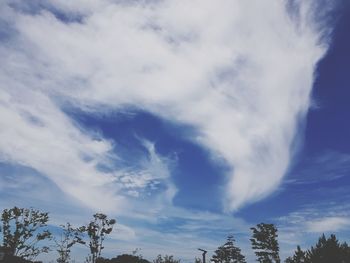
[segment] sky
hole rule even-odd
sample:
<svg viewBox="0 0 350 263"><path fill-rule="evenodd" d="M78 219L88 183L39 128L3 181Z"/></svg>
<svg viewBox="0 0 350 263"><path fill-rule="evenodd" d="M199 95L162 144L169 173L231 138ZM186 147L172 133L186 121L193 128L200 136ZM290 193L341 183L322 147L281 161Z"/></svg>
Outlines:
<svg viewBox="0 0 350 263"><path fill-rule="evenodd" d="M260 222L273 223L278 227L282 259L288 257L299 243L303 249L315 243L322 233L335 233L340 240L350 242L350 142L349 138L350 84L350 5L349 1L253 0L238 1L184 0L80 0L72 1L56 0L40 1L3 0L0 5L0 208L33 207L50 213L50 229L68 221L76 226L86 224L95 212L102 212L118 221L102 254L109 257L139 249L142 256L152 261L158 254L171 254L185 262L191 262L200 255L198 247L208 250L209 256L232 233L250 263L255 259L249 241L251 227ZM88 253L84 247L76 247L72 253L78 262ZM44 260L55 260L55 252L40 257Z"/></svg>

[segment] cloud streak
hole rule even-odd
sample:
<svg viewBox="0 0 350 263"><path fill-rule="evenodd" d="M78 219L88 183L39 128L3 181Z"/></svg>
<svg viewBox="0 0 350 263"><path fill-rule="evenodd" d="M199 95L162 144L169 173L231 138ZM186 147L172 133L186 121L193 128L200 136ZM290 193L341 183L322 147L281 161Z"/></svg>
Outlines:
<svg viewBox="0 0 350 263"><path fill-rule="evenodd" d="M291 16L284 1L274 0L267 4L260 1L223 1L219 3L211 1L135 1L131 2L91 1L76 4L53 0L34 14L22 10L7 3L2 4L6 13L5 20L14 22L14 34L1 44L0 53L3 59L0 75L3 86L1 90L1 156L7 161L15 162L32 167L47 176L66 192L81 200L88 199L93 207L103 203L100 197L102 192L118 204L122 205L118 192L105 188L115 175L101 172L96 167L99 162L108 162L113 143L103 138L97 138L78 127L62 110L68 102L85 111L95 112L116 110L132 105L166 119L195 127L196 133L190 139L207 148L215 159L226 162L231 169L227 174L225 205L226 210L235 210L248 203L261 199L276 189L288 168L293 150L293 142L297 134L298 124L305 114L310 104L309 95L312 87L315 65L325 52L325 45L320 44L321 32L314 22L311 8L304 2L297 3L296 16Z"/></svg>
<svg viewBox="0 0 350 263"><path fill-rule="evenodd" d="M327 218L322 218L318 220L312 222L308 222L308 231L311 232L317 233L332 232L341 230L349 228L350 222L349 218L341 217L325 217Z"/></svg>

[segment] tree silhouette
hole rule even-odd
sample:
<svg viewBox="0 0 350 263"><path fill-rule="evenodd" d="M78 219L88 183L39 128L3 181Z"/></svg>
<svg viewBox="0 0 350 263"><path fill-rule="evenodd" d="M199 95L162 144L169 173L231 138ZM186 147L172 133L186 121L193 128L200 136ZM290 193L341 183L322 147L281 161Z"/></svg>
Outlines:
<svg viewBox="0 0 350 263"><path fill-rule="evenodd" d="M180 263L180 260L176 259L174 259L173 255L166 255L163 257L159 254L155 260L153 260L153 263Z"/></svg>
<svg viewBox="0 0 350 263"><path fill-rule="evenodd" d="M150 263L148 260L144 259L140 256L133 255L127 254L121 254L123 255L119 255L116 257L111 259L99 258L97 259L97 263Z"/></svg>
<svg viewBox="0 0 350 263"><path fill-rule="evenodd" d="M49 247L45 246L38 246L38 242L51 238L51 233L45 228L49 219L48 213L43 213L38 210L14 207L10 209L4 209L1 216L2 228L1 226L3 246L8 250L10 255L16 256L31 260L38 256L41 253L46 253L49 251Z"/></svg>
<svg viewBox="0 0 350 263"><path fill-rule="evenodd" d="M86 242L80 242L86 245L90 248L90 255L86 258L86 262L96 263L97 258L101 257L101 252L103 249L103 243L105 239L106 235L110 234L113 230L113 226L117 221L114 219L108 219L106 215L101 213L97 213L93 215L93 219L87 226L79 227L79 231L87 233L89 240L87 245Z"/></svg>
<svg viewBox="0 0 350 263"><path fill-rule="evenodd" d="M77 243L84 244L84 242L82 239L82 234L79 228L73 228L70 223L65 224L67 225L61 225L62 231L59 240L56 236L54 239L56 247L56 251L58 252L59 256L57 260L58 263L68 263L70 259L70 254L72 246Z"/></svg>
<svg viewBox="0 0 350 263"><path fill-rule="evenodd" d="M307 253L302 250L298 244L297 249L292 257L288 257L285 261L285 263L305 263L307 259L306 254Z"/></svg>
<svg viewBox="0 0 350 263"><path fill-rule="evenodd" d="M327 239L324 234L319 238L319 239L315 247L312 246L310 250L307 251L307 258L306 262L309 263L317 262L318 263L345 263L350 262L350 249L347 243L340 244L335 235L333 234Z"/></svg>
<svg viewBox="0 0 350 263"><path fill-rule="evenodd" d="M212 261L216 262L217 263L246 263L245 258L241 253L241 249L235 246L234 243L235 242L234 237L231 235L227 237L227 240L225 244L217 249L212 257Z"/></svg>
<svg viewBox="0 0 350 263"><path fill-rule="evenodd" d="M277 239L278 235L277 234L277 228L272 224L259 223L256 228L254 227L251 228L252 232L253 232L252 237L250 240L252 245L253 250L254 250L257 257L257 261L261 263L280 263L279 252L279 247Z"/></svg>

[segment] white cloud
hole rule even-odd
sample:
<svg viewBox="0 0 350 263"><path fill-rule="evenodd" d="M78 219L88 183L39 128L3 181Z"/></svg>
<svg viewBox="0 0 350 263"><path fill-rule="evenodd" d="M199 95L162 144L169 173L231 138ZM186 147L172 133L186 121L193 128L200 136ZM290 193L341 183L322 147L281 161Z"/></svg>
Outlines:
<svg viewBox="0 0 350 263"><path fill-rule="evenodd" d="M315 244L321 233L333 233L338 232L337 237L341 240L347 236L350 229L349 210L349 203L338 200L335 202L329 200L328 202L319 202L318 204L312 203L305 203L301 209L290 213L276 219L278 231L279 231L279 241L282 253L286 257L290 255L295 249L298 244L302 247L306 249Z"/></svg>
<svg viewBox="0 0 350 263"><path fill-rule="evenodd" d="M11 97L3 91L0 94L1 99L0 112L1 137L0 144L2 160L16 163L33 168L47 176L65 192L83 202L90 203L92 207L96 207L101 204L103 199L106 197L112 198L111 192L107 192L105 197L99 195L99 189L113 181L108 175L102 177L94 167L104 156L112 146L106 141L102 140L94 140L79 131L61 111L45 96L39 93L30 91L22 91L27 94L21 93L15 97ZM90 160L92 161L84 161L84 158ZM117 201L114 196L113 199Z"/></svg>
<svg viewBox="0 0 350 263"><path fill-rule="evenodd" d="M210 150L214 158L224 160L231 168L226 193L226 209L234 210L249 202L259 200L276 189L287 169L291 158L292 144L297 132L297 124L308 109L315 65L325 52L325 47L319 44L320 33L312 20L312 11L305 2L301 3L299 16L291 17L286 10L284 1L272 0L267 4L259 0L241 1L177 1L135 1L131 2L95 1L69 3L62 1L50 1L51 5L70 13L83 15L82 23L64 23L47 10L34 15L17 12L3 5L9 19L13 21L17 34L1 45L0 54L2 58L0 77L2 85L1 96L1 135L0 146L2 158L32 167L47 176L66 192L80 200L95 206L103 204L111 208L103 199L114 200L115 206L125 204L117 192L105 187L115 175L102 173L95 168L99 162L107 162L112 144L103 138L97 138L79 129L61 109L67 101L84 110L99 111L117 110L129 104L172 121L191 125L198 132L192 139ZM173 190L168 193L170 199L175 194ZM83 158L86 153L90 162Z"/></svg>
<svg viewBox="0 0 350 263"><path fill-rule="evenodd" d="M141 143L146 149L148 154L146 159L139 160L138 162L139 169L135 168L136 167L127 168L118 172L117 179L123 188L127 189L127 195L135 197L139 197L142 191L142 194L151 196L153 192L159 190L159 187L165 187L165 190L161 191L162 193L161 197L164 203L171 204L173 198L177 191L176 186L171 182L170 167L173 161L163 157L159 156L156 152L154 143L146 140L142 140Z"/></svg>
<svg viewBox="0 0 350 263"><path fill-rule="evenodd" d="M100 211L116 211L124 209L128 202L123 196L118 194L123 188L129 188L127 182L122 180L128 177L134 188L142 188L157 181L164 183L168 178L169 172L165 163L157 154L152 144L148 143L150 158L141 162L143 171L138 171L132 168L130 172L121 170L114 172L101 172L96 165L103 164L108 165L114 155L111 151L113 144L105 139L92 136L81 131L55 106L49 98L38 92L22 91L27 94L20 94L16 97L12 97L0 90L0 124L2 128L0 132L1 137L0 144L1 151L0 156L1 161L24 166L31 167L51 180L65 193L75 198L85 205ZM28 183L28 178L33 182L33 175L16 177L18 186ZM170 181L167 181L168 186L166 195L175 190ZM33 197L38 189L31 189L26 194ZM40 189L40 193L46 193L48 199L50 194ZM12 179L11 185L15 184ZM7 190L10 185L6 184Z"/></svg>
<svg viewBox="0 0 350 263"><path fill-rule="evenodd" d="M329 232L337 232L337 231L346 229L350 227L350 219L346 217L326 217L324 218L318 219L307 223L309 233L310 232L320 233Z"/></svg>

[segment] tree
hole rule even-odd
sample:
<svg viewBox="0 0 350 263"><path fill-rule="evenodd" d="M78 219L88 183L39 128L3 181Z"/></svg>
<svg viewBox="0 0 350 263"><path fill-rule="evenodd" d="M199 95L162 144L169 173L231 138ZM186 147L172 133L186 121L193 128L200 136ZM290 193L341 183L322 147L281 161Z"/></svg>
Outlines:
<svg viewBox="0 0 350 263"><path fill-rule="evenodd" d="M97 258L101 257L101 252L103 249L103 243L105 239L106 235L110 234L112 232L114 224L116 223L116 219L108 219L106 215L101 213L97 213L93 215L93 219L87 226L79 227L79 231L87 233L89 240L88 246L90 250L90 255L86 258L86 262L96 263ZM86 242L82 242L82 243L86 245Z"/></svg>
<svg viewBox="0 0 350 263"><path fill-rule="evenodd" d="M292 257L288 257L285 261L285 263L305 263L307 259L306 256L306 252L305 252L302 250L301 249L299 245L298 244L297 249Z"/></svg>
<svg viewBox="0 0 350 263"><path fill-rule="evenodd" d="M79 228L73 228L70 223L65 224L67 225L61 225L62 231L60 238L61 239L54 238L54 239L59 257L57 260L58 263L68 263L70 259L70 255L71 249L72 246L77 243L84 244L84 242L82 239L82 234Z"/></svg>
<svg viewBox="0 0 350 263"><path fill-rule="evenodd" d="M155 260L153 260L153 263L180 263L180 260L176 259L174 259L173 255L166 255L163 257L159 254Z"/></svg>
<svg viewBox="0 0 350 263"><path fill-rule="evenodd" d="M307 251L307 258L306 262L309 263L317 262L318 263L330 263L328 262L337 263L341 263L350 262L350 249L347 243L340 244L335 235L333 234L327 239L324 234L320 238L314 248L313 245L310 250Z"/></svg>
<svg viewBox="0 0 350 263"><path fill-rule="evenodd" d="M259 223L256 228L254 227L251 228L252 232L253 232L252 237L250 240L252 245L253 250L254 250L257 257L257 261L261 263L270 263L274 262L276 263L280 263L279 252L279 247L277 239L278 235L277 232L277 228L272 224Z"/></svg>
<svg viewBox="0 0 350 263"><path fill-rule="evenodd" d="M51 238L51 233L46 229L49 218L48 213L43 213L38 210L14 207L10 209L4 209L1 216L2 228L1 226L3 247L7 248L10 254L11 255L20 257L24 259L33 259L41 253L46 253L49 251L49 247L45 246L38 246L38 242Z"/></svg>
<svg viewBox="0 0 350 263"><path fill-rule="evenodd" d="M241 252L240 248L236 247L234 244L235 241L233 236L231 235L227 237L227 239L226 243L222 246L218 247L218 248L215 252L215 253L212 257L212 261L214 261L217 263L246 263L245 258L241 253Z"/></svg>
<svg viewBox="0 0 350 263"><path fill-rule="evenodd" d="M123 255L119 255L116 257L111 259L99 258L98 257L97 263L150 263L148 260L144 259L140 256L133 255L127 254L121 254Z"/></svg>

